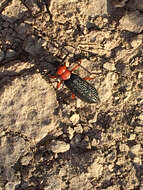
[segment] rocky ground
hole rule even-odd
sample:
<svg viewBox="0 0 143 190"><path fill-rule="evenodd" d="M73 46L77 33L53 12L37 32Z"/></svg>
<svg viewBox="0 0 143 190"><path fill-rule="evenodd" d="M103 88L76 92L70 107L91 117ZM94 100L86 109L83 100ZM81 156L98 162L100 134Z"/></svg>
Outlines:
<svg viewBox="0 0 143 190"><path fill-rule="evenodd" d="M1 0L0 3L0 151L0 190L118 190L143 190L143 44L143 0L124 0L120 1L110 0L57 0ZM81 59L81 67L75 71L80 77L90 76L95 78L89 82L95 86L99 95L100 103L94 104L89 104L84 102L77 98L74 100L71 99L71 92L63 85L60 89L56 89L56 81L48 77L49 74L55 74L57 67L65 63L71 68L76 65Z"/></svg>

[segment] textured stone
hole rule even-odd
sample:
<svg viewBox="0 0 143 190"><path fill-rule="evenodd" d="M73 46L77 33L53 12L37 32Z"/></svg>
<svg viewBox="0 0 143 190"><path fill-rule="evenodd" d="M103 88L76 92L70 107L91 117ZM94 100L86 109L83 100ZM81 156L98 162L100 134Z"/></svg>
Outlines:
<svg viewBox="0 0 143 190"><path fill-rule="evenodd" d="M53 151L55 153L60 153L68 151L70 149L70 145L66 143L63 141L57 141L53 140L51 143L51 144L50 148L51 146L51 151Z"/></svg>
<svg viewBox="0 0 143 190"><path fill-rule="evenodd" d="M139 11L135 11L133 12L127 12L126 15L121 18L120 23L120 28L123 30L127 30L131 32L140 33L143 29L143 16Z"/></svg>

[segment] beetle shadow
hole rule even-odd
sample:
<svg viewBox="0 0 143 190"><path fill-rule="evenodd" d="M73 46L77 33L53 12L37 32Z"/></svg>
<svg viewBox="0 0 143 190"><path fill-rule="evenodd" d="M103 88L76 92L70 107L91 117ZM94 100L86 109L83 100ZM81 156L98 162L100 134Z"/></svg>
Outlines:
<svg viewBox="0 0 143 190"><path fill-rule="evenodd" d="M114 20L118 23L121 17L125 14L125 10L126 10L124 6L121 6L117 5L117 1L112 0L108 0L107 3L107 11L109 15L110 15L113 20Z"/></svg>
<svg viewBox="0 0 143 190"><path fill-rule="evenodd" d="M61 59L42 47L41 42L42 41L38 41L38 37L37 35L34 39L33 36L32 32L28 34L28 36L23 34L19 38L19 36L18 32L16 37L15 37L18 41L17 45L15 45L15 39L11 38L10 39L9 44L8 46L5 39L1 34L2 49L1 47L2 56L3 56L0 61L0 69L1 67L0 76L0 86L1 88L5 86L6 85L11 84L14 79L20 77L27 75L32 75L36 73L38 68L38 70L43 76L44 74L44 70L47 70L46 74L51 72L58 67L59 63L63 61ZM19 18L21 18L21 17L22 12L19 16L18 14L18 19L14 17L0 16L1 21L3 22L12 23L13 27L13 31L15 31L15 27L14 24L20 22ZM28 62L31 64L31 67L26 69L26 68L23 69L19 71L11 71L11 67L16 65L20 63L25 63ZM12 56L8 56L7 50L9 50L9 49L14 51L16 53ZM25 49L25 44L27 39L27 37L30 42L31 47L27 45L27 49ZM31 51L32 53L29 52Z"/></svg>

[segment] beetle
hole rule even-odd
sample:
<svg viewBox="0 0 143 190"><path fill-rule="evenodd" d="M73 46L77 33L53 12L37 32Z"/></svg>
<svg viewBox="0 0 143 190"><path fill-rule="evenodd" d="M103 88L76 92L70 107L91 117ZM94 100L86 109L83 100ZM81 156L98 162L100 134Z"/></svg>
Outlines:
<svg viewBox="0 0 143 190"><path fill-rule="evenodd" d="M91 79L93 78L86 77L83 79L79 76L77 74L71 73L79 67L79 65L76 65L73 69L69 70L66 66L67 65L62 65L64 66L59 66L56 73L56 76L50 76L50 78L59 78L60 80L61 81L57 83L57 87L58 89L63 81L64 83L68 89L70 89L72 93L72 98L74 99L75 95L76 96L85 102L90 103L98 103L100 100L98 94L98 93L95 87L86 81Z"/></svg>

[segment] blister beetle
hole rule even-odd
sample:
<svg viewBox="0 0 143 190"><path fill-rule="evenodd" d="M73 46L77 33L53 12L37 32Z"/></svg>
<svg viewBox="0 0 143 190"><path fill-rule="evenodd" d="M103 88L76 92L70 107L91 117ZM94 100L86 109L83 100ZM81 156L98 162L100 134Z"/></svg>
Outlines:
<svg viewBox="0 0 143 190"><path fill-rule="evenodd" d="M61 81L57 83L57 87L58 89L63 81L64 81L64 84L71 90L72 94L72 98L74 98L74 96L76 96L85 102L90 103L98 103L100 101L99 98L96 88L85 80L87 80L93 79L88 77L87 77L83 79L76 74L72 73L75 70L80 66L78 65L76 65L73 69L69 70L66 66L67 65L62 65L64 66L59 66L56 73L56 76L49 76L52 78L59 78L60 80Z"/></svg>

